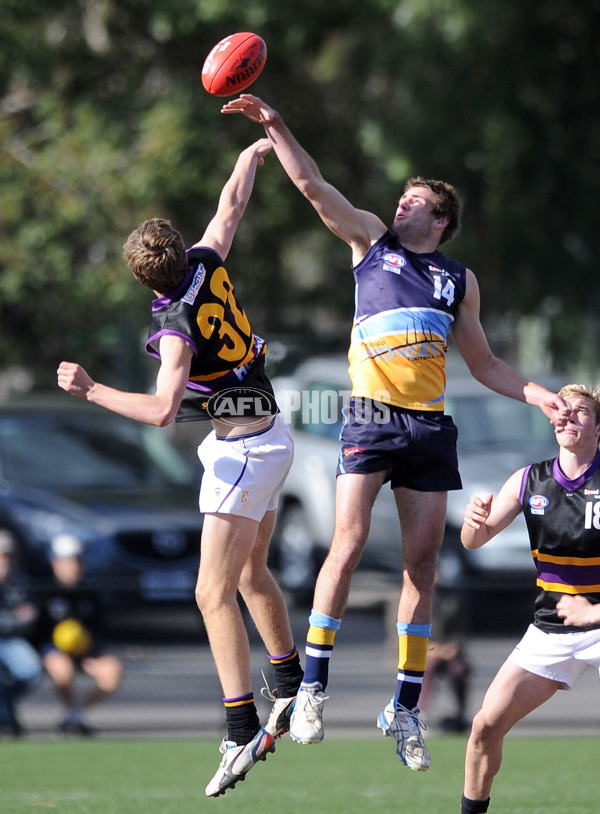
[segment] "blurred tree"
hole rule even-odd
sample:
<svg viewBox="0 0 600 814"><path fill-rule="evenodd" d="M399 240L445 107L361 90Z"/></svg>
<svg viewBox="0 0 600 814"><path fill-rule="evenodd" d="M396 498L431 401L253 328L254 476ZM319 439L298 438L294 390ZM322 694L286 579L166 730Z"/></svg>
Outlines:
<svg viewBox="0 0 600 814"><path fill-rule="evenodd" d="M600 149L598 51L600 0L580 4L565 0L523 0L518 6L499 0L304 0L291 4L261 0L242 6L232 0L57 0L0 0L0 336L1 365L22 365L33 371L38 385L53 386L56 363L73 357L121 386L140 387L147 379L142 347L149 295L126 272L120 249L129 231L148 215L170 216L189 242L199 238L239 149L263 133L245 119L219 116L221 102L202 91L199 76L203 59L217 39L235 30L255 30L267 40L268 64L254 89L278 108L329 179L357 205L390 218L403 181L415 172L455 182L466 203L464 232L448 250L474 268L481 280L484 319L511 312L530 312L550 321L552 350L558 364L580 354L594 336L598 295L590 271L597 242L595 224ZM259 332L321 350L345 347L353 306L349 251L324 229L310 206L297 194L273 158L262 169L230 257L239 292Z"/></svg>

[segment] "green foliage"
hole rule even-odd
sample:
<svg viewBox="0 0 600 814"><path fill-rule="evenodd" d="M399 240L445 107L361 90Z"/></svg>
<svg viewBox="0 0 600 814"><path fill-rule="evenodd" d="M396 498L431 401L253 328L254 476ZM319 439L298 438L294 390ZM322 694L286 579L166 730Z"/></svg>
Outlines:
<svg viewBox="0 0 600 814"><path fill-rule="evenodd" d="M463 234L447 249L475 270L481 281L484 320L511 310L545 315L551 322L552 348L558 365L575 353L573 335L563 327L576 316L593 326L599 298L592 275L600 150L598 57L600 1L525 0L517 5L497 0L303 0L291 4L265 0L244 4L229 0L52 0L0 0L0 326L0 353L4 366L20 364L33 370L39 382L50 382L58 360L73 357L123 385L140 383L140 351L150 295L128 276L120 251L127 234L145 217L159 214L171 218L190 242L200 237L239 150L262 132L243 118L219 116L221 102L203 92L199 77L204 58L216 40L236 30L255 30L268 41L268 63L254 90L279 109L326 175L355 204L389 218L404 179L414 173L447 179L457 186L466 204ZM352 285L348 247L327 233L312 209L290 185L273 157L259 173L255 192L229 258L237 288L258 332L299 338L319 349L345 346L352 313Z"/></svg>

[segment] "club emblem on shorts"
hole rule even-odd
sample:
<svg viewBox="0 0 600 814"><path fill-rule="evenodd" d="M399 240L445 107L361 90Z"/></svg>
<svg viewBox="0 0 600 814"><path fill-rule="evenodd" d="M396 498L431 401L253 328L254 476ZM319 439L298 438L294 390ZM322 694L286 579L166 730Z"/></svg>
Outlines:
<svg viewBox="0 0 600 814"><path fill-rule="evenodd" d="M537 515L543 515L550 502L548 498L543 495L536 494L529 497L528 502L532 514Z"/></svg>
<svg viewBox="0 0 600 814"><path fill-rule="evenodd" d="M364 452L365 448L358 446L350 447L343 450L343 456L348 457L351 455L360 454Z"/></svg>

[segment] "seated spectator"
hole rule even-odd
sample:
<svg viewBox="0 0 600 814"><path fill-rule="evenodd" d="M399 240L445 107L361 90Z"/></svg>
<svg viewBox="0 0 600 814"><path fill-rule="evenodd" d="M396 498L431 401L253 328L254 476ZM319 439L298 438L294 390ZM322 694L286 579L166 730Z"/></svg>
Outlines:
<svg viewBox="0 0 600 814"><path fill-rule="evenodd" d="M29 599L24 582L19 576L15 566L16 542L14 535L6 529L0 529L0 733L15 737L23 734L23 729L16 715L15 701L38 682L42 670L40 657L27 639L37 619L37 608Z"/></svg>
<svg viewBox="0 0 600 814"><path fill-rule="evenodd" d="M105 652L102 642L103 628L103 611L96 594L85 586L83 552L80 540L70 535L60 535L54 539L51 551L51 563L56 583L42 602L38 637L44 667L56 687L58 694L66 709L66 716L59 726L59 731L64 734L93 735L93 730L84 720L84 712L115 691L120 684L122 676L122 664L116 656ZM75 676L80 670L94 681L92 692L82 699L76 697Z"/></svg>
<svg viewBox="0 0 600 814"><path fill-rule="evenodd" d="M450 691L453 708L453 713L442 718L438 724L443 731L452 732L467 732L472 725L467 710L471 676L471 667L466 654L463 641L465 624L460 598L454 593L447 593L438 589L434 597L433 616L434 640L430 641L426 668L420 698L420 710L427 718L430 711L435 690L445 683Z"/></svg>
<svg viewBox="0 0 600 814"><path fill-rule="evenodd" d="M471 723L468 717L466 708L471 668L465 656L461 643L457 641L438 642L431 639L429 650L426 669L420 698L421 710L425 715L429 710L431 705L434 686L440 678L446 678L451 692L454 705L454 714L443 717L439 722L441 729L448 732L464 732L470 729Z"/></svg>

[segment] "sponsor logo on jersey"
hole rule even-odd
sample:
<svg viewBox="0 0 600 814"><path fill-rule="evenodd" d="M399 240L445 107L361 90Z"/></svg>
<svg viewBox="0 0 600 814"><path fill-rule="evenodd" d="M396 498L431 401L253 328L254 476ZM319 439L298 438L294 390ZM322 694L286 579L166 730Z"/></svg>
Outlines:
<svg viewBox="0 0 600 814"><path fill-rule="evenodd" d="M195 273L190 286L181 299L182 302L191 305L194 303L198 293L204 281L206 274L205 266L200 262Z"/></svg>
<svg viewBox="0 0 600 814"><path fill-rule="evenodd" d="M433 274L439 274L446 277L450 277L451 276L449 272L434 265L429 264L428 268L429 272Z"/></svg>
<svg viewBox="0 0 600 814"><path fill-rule="evenodd" d="M543 515L550 502L548 498L543 495L537 494L529 497L528 502L532 514L537 515Z"/></svg>
<svg viewBox="0 0 600 814"><path fill-rule="evenodd" d="M586 496L592 496L599 497L600 495L600 490L598 489L584 489L583 494Z"/></svg>
<svg viewBox="0 0 600 814"><path fill-rule="evenodd" d="M212 396L207 405L207 412L212 419L217 419L235 426L239 417L249 417L255 420L247 422L248 426L259 422L266 417L275 415L277 411L277 405L270 393L252 387L233 387L218 392Z"/></svg>
<svg viewBox="0 0 600 814"><path fill-rule="evenodd" d="M406 258L398 253L388 252L383 255L383 269L400 275L402 267L406 265Z"/></svg>

